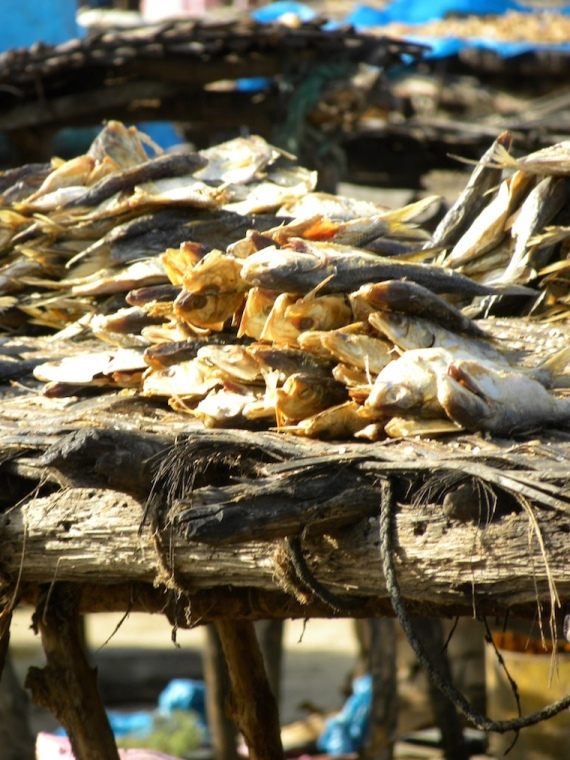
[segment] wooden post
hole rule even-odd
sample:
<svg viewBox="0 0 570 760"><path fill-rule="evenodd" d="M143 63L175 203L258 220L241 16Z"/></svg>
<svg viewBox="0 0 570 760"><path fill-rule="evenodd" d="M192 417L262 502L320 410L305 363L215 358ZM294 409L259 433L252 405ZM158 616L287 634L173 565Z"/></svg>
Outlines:
<svg viewBox="0 0 570 760"><path fill-rule="evenodd" d="M98 690L96 670L89 666L80 629L79 605L80 589L76 583L57 583L44 588L34 615L34 624L40 632L47 662L43 669L33 667L29 669L25 684L31 691L33 700L36 704L49 710L62 724L67 731L76 760L120 760L114 737Z"/></svg>
<svg viewBox="0 0 570 760"><path fill-rule="evenodd" d="M21 685L14 668L9 653L5 661L0 684L0 739L1 755L4 760L35 760L35 740L29 725L29 702L28 697Z"/></svg>
<svg viewBox="0 0 570 760"><path fill-rule="evenodd" d="M367 760L392 760L394 744L396 737L397 703L396 643L395 624L393 619L382 618L366 620L370 638L369 665L372 676L372 704L369 733L363 755Z"/></svg>
<svg viewBox="0 0 570 760"><path fill-rule="evenodd" d="M220 618L215 624L218 631L228 666L232 690L230 703L231 713L243 735L249 750L250 760L277 760L284 757L281 739L277 703L269 685L253 623L249 621L234 621Z"/></svg>
<svg viewBox="0 0 570 760"><path fill-rule="evenodd" d="M436 723L440 729L442 746L446 760L467 760L469 753L464 739L461 721L454 705L440 691L434 684L432 680L428 678L428 685L430 697L430 703L433 710ZM451 682L451 671L447 654L444 648L444 641L441 620L434 618L416 618L414 625L430 654L433 661L444 676Z"/></svg>
<svg viewBox="0 0 570 760"><path fill-rule="evenodd" d="M206 626L206 639L203 651L204 675L206 686L206 708L211 741L215 760L237 760L237 732L235 723L227 715L227 704L230 692L230 683L227 665L222 648L220 638L214 624L210 624Z"/></svg>
<svg viewBox="0 0 570 760"><path fill-rule="evenodd" d="M262 655L269 684L279 709L281 693L281 678L283 646L282 642L283 636L284 621L275 619L261 620L255 622L255 629Z"/></svg>

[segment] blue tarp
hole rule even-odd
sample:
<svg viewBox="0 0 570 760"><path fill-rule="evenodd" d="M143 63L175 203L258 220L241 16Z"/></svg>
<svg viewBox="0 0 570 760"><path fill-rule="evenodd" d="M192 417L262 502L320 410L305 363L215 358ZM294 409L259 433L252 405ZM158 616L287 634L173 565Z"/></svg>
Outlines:
<svg viewBox="0 0 570 760"><path fill-rule="evenodd" d="M2 22L0 26L0 53L10 48L29 47L38 41L49 44L58 44L81 36L81 31L76 21L76 16L78 4L76 0L38 0L34 2L30 0L1 0Z"/></svg>
<svg viewBox="0 0 570 760"><path fill-rule="evenodd" d="M356 26L366 26L383 25L393 22L400 22L408 24L421 24L440 19L451 13L462 14L489 15L501 15L510 10L521 12L531 12L528 6L521 5L513 0L439 0L395 0L382 9L377 9L365 5L357 6L353 12L345 19Z"/></svg>
<svg viewBox="0 0 570 760"><path fill-rule="evenodd" d="M395 0L380 10L367 5L357 5L349 15L336 24L329 22L326 26L333 28L342 24L350 24L363 31L372 27L380 27L393 22L404 23L411 26L418 25L441 19L450 14L502 15L510 11L516 11L522 13L532 13L536 10L513 0L430 0ZM491 50L503 58L507 58L542 49L546 49L552 52L570 53L570 43L550 44L541 45L534 42L511 42L488 39L470 39L430 37L419 34L405 34L407 40L429 46L431 50L426 52L423 57L427 59L443 58L457 55L460 50L467 47ZM278 0L254 11L252 15L259 22L266 23L274 21L287 13L295 14L303 21L311 21L316 15L312 8L294 0ZM570 15L570 5L557 8L556 12L565 15Z"/></svg>
<svg viewBox="0 0 570 760"><path fill-rule="evenodd" d="M363 746L368 730L372 701L372 677L369 673L354 680L352 685L353 693L348 698L340 712L327 719L323 731L317 741L317 748L333 756L337 756L359 751Z"/></svg>
<svg viewBox="0 0 570 760"><path fill-rule="evenodd" d="M431 0L396 0L382 9L378 9L365 5L358 5L344 20L362 30L395 22L417 25L444 18L447 14L502 15L510 11L516 11L522 13L531 13L536 10L511 0ZM491 50L503 58L507 58L542 49L546 49L550 51L570 53L570 43L540 45L532 42L509 42L487 39L434 38L418 34L406 34L405 39L430 46L432 50L423 55L425 59L443 58L455 55L462 49L467 47ZM556 12L565 15L570 15L570 6L556 8Z"/></svg>

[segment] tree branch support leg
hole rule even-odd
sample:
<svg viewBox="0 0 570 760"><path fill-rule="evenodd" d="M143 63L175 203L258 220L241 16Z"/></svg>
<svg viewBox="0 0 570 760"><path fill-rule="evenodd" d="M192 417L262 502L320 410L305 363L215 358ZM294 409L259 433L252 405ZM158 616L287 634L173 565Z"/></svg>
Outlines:
<svg viewBox="0 0 570 760"><path fill-rule="evenodd" d="M80 589L77 584L56 583L43 591L34 616L34 624L40 632L46 657L46 666L42 669L34 667L29 669L25 684L31 691L33 701L39 706L49 710L62 724L69 736L73 753L77 760L120 760L115 741L98 688L96 670L89 665L81 632L79 609Z"/></svg>
<svg viewBox="0 0 570 760"><path fill-rule="evenodd" d="M277 703L269 684L255 630L254 624L250 621L236 621L221 619L215 622L222 645L228 666L231 684L230 712L242 733L249 750L250 760L277 760L284 757L281 739L279 717Z"/></svg>

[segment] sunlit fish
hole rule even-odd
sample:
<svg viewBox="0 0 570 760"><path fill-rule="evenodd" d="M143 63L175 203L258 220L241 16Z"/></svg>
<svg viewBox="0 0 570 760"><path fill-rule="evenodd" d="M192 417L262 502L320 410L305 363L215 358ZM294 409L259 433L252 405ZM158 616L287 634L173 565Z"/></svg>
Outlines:
<svg viewBox="0 0 570 760"><path fill-rule="evenodd" d="M244 301L246 287L240 275L242 265L240 260L225 256L220 251L214 250L209 253L194 266L183 278L183 290L174 303L174 311L180 319L200 327L221 330L224 324L236 311Z"/></svg>
<svg viewBox="0 0 570 760"><path fill-rule="evenodd" d="M501 180L502 169L494 163L498 148L502 149L507 156L512 143L512 135L508 132L502 132L481 158L471 175L464 189L455 202L437 226L428 245L430 247L450 247L456 243L485 206L490 202L489 191L498 186Z"/></svg>
<svg viewBox="0 0 570 760"><path fill-rule="evenodd" d="M205 166L206 160L196 153L170 153L158 156L141 164L115 172L102 178L101 180L85 190L84 194L64 204L63 208L68 209L80 207L95 207L116 193L131 190L137 185L167 178L191 176L196 170Z"/></svg>
<svg viewBox="0 0 570 760"><path fill-rule="evenodd" d="M379 373L392 359L392 346L385 341L370 335L359 333L353 334L337 330L322 334L321 345L340 361L375 375Z"/></svg>
<svg viewBox="0 0 570 760"><path fill-rule="evenodd" d="M143 377L141 394L144 396L180 397L189 400L197 400L204 397L211 389L220 384L220 380L212 374L210 368L198 359L187 360L160 370L149 369Z"/></svg>
<svg viewBox="0 0 570 760"><path fill-rule="evenodd" d="M344 386L332 378L318 377L312 374L297 373L290 376L281 388L276 390L276 416L278 425L290 424L294 422L298 422L325 409L330 406L334 406L347 400L347 392Z"/></svg>
<svg viewBox="0 0 570 760"><path fill-rule="evenodd" d="M447 301L423 286L408 280L388 280L380 283L370 283L361 287L354 295L363 298L376 309L384 311L400 312L411 316L424 317L440 324L447 329L469 335L482 337L486 334L476 323Z"/></svg>
<svg viewBox="0 0 570 760"><path fill-rule="evenodd" d="M451 363L446 374L438 377L438 397L443 408L451 419L469 430L481 430L500 436L532 431L548 426L565 425L570 419L570 398L559 398L551 394L544 386L527 375L512 370L488 368L471 359Z"/></svg>
<svg viewBox="0 0 570 760"><path fill-rule="evenodd" d="M462 335L439 324L423 317L415 317L394 312L385 312L378 311L370 313L369 323L379 332L387 337L397 346L403 350L434 347L460 349L467 352L471 352L471 356L491 359L497 361L507 361L499 348L489 340L467 335Z"/></svg>
<svg viewBox="0 0 570 760"><path fill-rule="evenodd" d="M281 151L267 143L263 138L257 135L251 135L247 137L238 137L206 149L201 150L199 154L205 161L205 167L200 169L196 174L197 178L203 181L217 181L227 183L245 184L251 182L256 176L281 155Z"/></svg>
<svg viewBox="0 0 570 760"><path fill-rule="evenodd" d="M255 287L248 290L238 329L238 337L244 336L248 336L252 338L259 339L263 331L278 294L272 291L266 291Z"/></svg>
<svg viewBox="0 0 570 760"><path fill-rule="evenodd" d="M458 273L435 266L396 261L347 247L299 240L291 241L290 247L278 249L271 247L253 254L244 261L242 276L246 282L266 289L302 293L307 293L323 283L322 294L354 291L366 283L384 280L406 278L423 285L436 293L454 293L458 295L469 296L497 294L495 289L477 283Z"/></svg>

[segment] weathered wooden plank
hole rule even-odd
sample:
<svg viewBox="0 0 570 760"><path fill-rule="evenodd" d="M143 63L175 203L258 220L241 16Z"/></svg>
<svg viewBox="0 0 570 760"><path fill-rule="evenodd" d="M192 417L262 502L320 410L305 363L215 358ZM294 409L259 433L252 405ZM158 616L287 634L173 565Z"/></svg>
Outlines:
<svg viewBox="0 0 570 760"><path fill-rule="evenodd" d="M250 542L212 547L189 541L167 530L162 538L169 551L160 559L150 529L138 534L144 505L130 495L106 489L71 488L43 497L31 497L5 514L0 530L2 545L2 571L5 578L20 578L25 585L49 583L55 579L104 587L122 583L150 583L170 580L164 573L164 562L172 562L171 570L188 593L228 588L257 589L262 592L282 592L290 584L301 585L287 567L287 551L281 541ZM570 518L561 512L542 521L540 510L535 511L548 556L542 557L526 513L518 510L488 522L485 517L464 522L447 519L438 504L413 505L401 504L397 516L397 567L404 598L444 615L454 611L490 613L499 610L535 610L537 597L546 605L550 602L547 563L562 603L570 601L570 571L567 560L567 533L570 529ZM369 516L333 534L312 535L302 543L309 567L316 578L335 594L362 599L363 613L368 599L388 602L378 547L378 518Z"/></svg>

